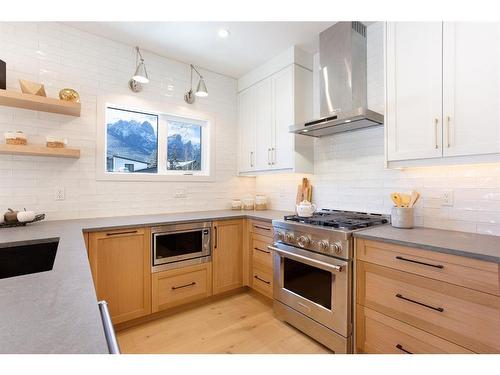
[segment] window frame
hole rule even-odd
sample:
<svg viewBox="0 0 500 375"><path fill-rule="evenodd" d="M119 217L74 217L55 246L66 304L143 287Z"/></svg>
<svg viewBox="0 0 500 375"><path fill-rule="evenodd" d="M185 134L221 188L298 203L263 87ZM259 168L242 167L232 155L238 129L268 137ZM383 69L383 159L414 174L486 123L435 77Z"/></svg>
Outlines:
<svg viewBox="0 0 500 375"><path fill-rule="evenodd" d="M174 105L167 102L163 103L151 101L145 98L125 96L105 96L98 99L97 104L96 151L95 157L96 175L96 180L125 181L179 181L184 182L215 181L215 116L211 113L192 110L184 106ZM129 111L141 112L158 116L158 128L157 132L158 142L158 166L157 173L142 173L138 172L132 173L108 172L106 163L107 143L107 133L106 112L108 107ZM167 170L166 158L167 146L167 125L168 119L173 119L177 121L188 120L186 121L202 126L201 144L202 160L202 171L179 171Z"/></svg>

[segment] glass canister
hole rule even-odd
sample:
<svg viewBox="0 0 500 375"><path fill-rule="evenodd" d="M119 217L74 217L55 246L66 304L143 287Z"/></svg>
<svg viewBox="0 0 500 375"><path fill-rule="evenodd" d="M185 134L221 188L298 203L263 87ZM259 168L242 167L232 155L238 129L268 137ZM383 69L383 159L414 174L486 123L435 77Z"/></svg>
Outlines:
<svg viewBox="0 0 500 375"><path fill-rule="evenodd" d="M241 210L242 208L242 203L241 199L237 198L233 198L231 202L231 209L234 210Z"/></svg>
<svg viewBox="0 0 500 375"><path fill-rule="evenodd" d="M255 202L253 198L246 198L242 200L243 206L243 210L254 210L254 208Z"/></svg>
<svg viewBox="0 0 500 375"><path fill-rule="evenodd" d="M255 210L267 210L267 197L266 195L258 194L255 197Z"/></svg>

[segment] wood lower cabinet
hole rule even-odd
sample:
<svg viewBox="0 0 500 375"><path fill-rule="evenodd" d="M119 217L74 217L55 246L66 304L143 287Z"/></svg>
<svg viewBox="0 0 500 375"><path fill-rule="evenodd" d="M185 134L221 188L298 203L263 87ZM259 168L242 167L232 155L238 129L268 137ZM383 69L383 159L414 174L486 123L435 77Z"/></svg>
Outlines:
<svg viewBox="0 0 500 375"><path fill-rule="evenodd" d="M221 220L213 222L213 250L212 254L213 274L213 295L232 290L243 286L243 219L236 220Z"/></svg>
<svg viewBox="0 0 500 375"><path fill-rule="evenodd" d="M268 246L273 244L273 228L270 222L252 221L251 220L249 242L249 258L250 268L249 266L250 275L249 286L258 292L270 298L273 296L273 251L268 249Z"/></svg>
<svg viewBox="0 0 500 375"><path fill-rule="evenodd" d="M358 353L397 354L411 354L452 353L461 354L472 353L471 351L419 329L395 319L389 317L374 310L358 305L356 318L358 323L357 339Z"/></svg>
<svg viewBox="0 0 500 375"><path fill-rule="evenodd" d="M149 228L128 229L89 233L88 239L89 260L98 299L108 301L111 317L114 324L120 323L147 315L151 313L151 269L150 232Z"/></svg>
<svg viewBox="0 0 500 375"><path fill-rule="evenodd" d="M152 312L156 312L208 297L212 295L212 263L205 263L156 273L152 274Z"/></svg>
<svg viewBox="0 0 500 375"><path fill-rule="evenodd" d="M356 239L356 295L357 299L356 346L358 352L372 353L387 350L391 352L420 352L424 353L463 352L461 348L478 353L500 353L500 298L498 294L498 265L468 259L446 254L432 254L428 251L403 247L376 241L368 241ZM397 351L392 347L396 341L406 349ZM384 332L382 325L391 327Z"/></svg>

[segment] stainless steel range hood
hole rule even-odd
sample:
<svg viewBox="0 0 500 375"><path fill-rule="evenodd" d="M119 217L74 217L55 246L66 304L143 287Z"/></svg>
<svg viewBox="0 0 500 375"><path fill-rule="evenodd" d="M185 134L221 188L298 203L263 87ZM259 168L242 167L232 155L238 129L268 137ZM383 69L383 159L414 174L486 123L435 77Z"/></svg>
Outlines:
<svg viewBox="0 0 500 375"><path fill-rule="evenodd" d="M384 116L367 108L367 65L366 26L359 22L339 22L326 30L320 33L320 108L321 118L307 122L290 126L290 132L304 135L317 137L384 124Z"/></svg>

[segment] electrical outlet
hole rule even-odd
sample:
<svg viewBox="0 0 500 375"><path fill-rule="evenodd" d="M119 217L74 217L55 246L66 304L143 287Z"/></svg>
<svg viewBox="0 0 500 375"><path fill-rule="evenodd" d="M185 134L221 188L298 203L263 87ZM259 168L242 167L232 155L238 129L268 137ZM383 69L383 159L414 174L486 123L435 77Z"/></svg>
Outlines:
<svg viewBox="0 0 500 375"><path fill-rule="evenodd" d="M186 190L184 189L177 189L175 192L174 197L177 198L186 198L187 196Z"/></svg>
<svg viewBox="0 0 500 375"><path fill-rule="evenodd" d="M63 187L59 187L55 189L55 200L60 201L65 200L65 189Z"/></svg>
<svg viewBox="0 0 500 375"><path fill-rule="evenodd" d="M453 191L443 191L442 196L442 206L453 206Z"/></svg>

